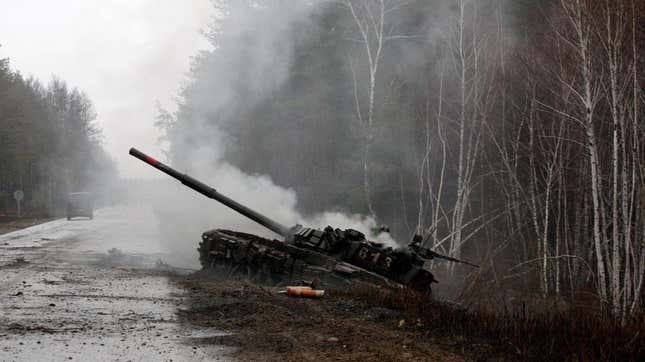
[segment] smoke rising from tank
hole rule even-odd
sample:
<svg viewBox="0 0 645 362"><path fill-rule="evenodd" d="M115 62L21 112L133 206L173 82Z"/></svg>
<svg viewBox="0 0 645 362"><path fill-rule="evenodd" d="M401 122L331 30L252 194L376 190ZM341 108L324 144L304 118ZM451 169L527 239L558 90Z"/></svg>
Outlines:
<svg viewBox="0 0 645 362"><path fill-rule="evenodd" d="M213 187L225 195L263 214L280 223L290 226L298 224L312 227L323 228L329 225L335 228L349 228L360 230L371 239L396 248L397 244L388 234L382 233L375 235L373 231L378 226L373 218L362 215L330 211L308 217L301 215L297 210L297 195L293 190L278 186L267 175L249 175L219 158L216 148L203 148L195 149L191 169L195 171L192 176ZM262 226L213 200L207 198L174 181L151 181L144 186L149 192L143 191L151 205L158 220L164 244L175 253L172 262L180 266L198 267L195 247L203 231L219 228L248 232L271 238L282 238Z"/></svg>
<svg viewBox="0 0 645 362"><path fill-rule="evenodd" d="M287 226L298 224L321 228L330 225L335 228L352 228L363 232L372 239L393 246L397 245L388 234L374 235L372 231L377 225L373 218L357 214L348 214L333 210L306 216L298 212L298 198L294 190L276 185L269 176L246 173L225 160L226 153L234 139L221 129L227 126L218 120L236 118L231 116L237 112L241 114L266 98L285 81L293 59L292 50L296 35L291 26L299 21L306 21L310 12L314 10L319 2L282 2L280 6L260 7L241 2L222 7L210 32L206 33L217 54L217 64L204 63L203 54L195 57L193 68L215 67L219 70L214 78L207 81L218 83L217 92L207 92L200 88L200 78L183 90L184 94L190 94L190 104L179 104L179 111L197 109L201 111L190 115L191 133L178 133L171 127L165 129L171 139L169 164L211 186L223 194ZM173 181L146 182L147 199L153 204L166 245L180 256L175 262L196 267L197 255L194 249L202 232L215 228L238 230L268 237L278 237L270 231L213 200L208 199ZM254 152L254 145L235 145L250 153ZM235 44L242 38L253 45L242 46ZM244 90L239 90L240 78L243 78Z"/></svg>
<svg viewBox="0 0 645 362"><path fill-rule="evenodd" d="M310 226L352 227L365 232L377 226L374 219L353 212L365 212L362 149L365 136L360 129L354 97L367 99L368 60L360 42L360 32L347 7L340 2L318 1L214 1L218 14L205 34L213 49L194 56L189 79L179 95L178 110L174 113L161 111L160 124L165 131L169 163L218 189L222 193L284 224L300 223ZM458 116L452 100L458 99L456 73L451 67L459 12L454 2L434 0L426 2L391 1L386 26L393 39L384 46L378 75L372 153L374 164L370 177L378 220L393 224L393 232L402 242L416 231L427 228L434 201L427 188L440 183L435 163L442 162L435 127L436 106L443 101L445 123L441 127L447 136L451 135L450 119ZM156 200L159 217L169 235L184 228L193 236L179 235L171 239L194 241L200 231L215 227L225 227L267 235L263 228L225 208L178 186L164 193L167 203ZM456 171L447 167L441 203L448 205L455 200ZM435 145L428 159L426 182L419 183L419 171L426 140L422 128ZM507 1L490 1L482 5L478 17L494 19ZM428 128L419 127L419 116L434 124ZM464 25L467 32L477 33L479 24ZM437 96L440 82L446 85L441 96ZM423 197L418 189L427 183ZM364 11L365 21L370 19L369 11ZM415 201L425 197L423 206ZM462 20L469 24L470 16ZM470 10L474 3L467 1Z"/></svg>

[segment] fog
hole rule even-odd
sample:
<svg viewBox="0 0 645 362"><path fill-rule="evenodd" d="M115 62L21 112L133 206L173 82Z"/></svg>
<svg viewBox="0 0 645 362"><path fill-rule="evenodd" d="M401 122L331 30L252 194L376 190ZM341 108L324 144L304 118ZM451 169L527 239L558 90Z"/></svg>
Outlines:
<svg viewBox="0 0 645 362"><path fill-rule="evenodd" d="M160 151L157 141L160 133L153 125L158 103L172 110L175 106L174 99L189 69L190 58L201 49L208 49L209 45L200 33L215 12L209 0L193 0L189 2L169 0L121 0L105 1L71 0L59 1L37 0L1 0L0 5L0 58L9 58L13 67L26 75L33 75L45 83L54 75L85 91L94 104L98 115L98 124L103 129L105 149L116 159L122 176L126 178L157 177L155 173L137 164L127 156L127 149L134 144L152 151Z"/></svg>

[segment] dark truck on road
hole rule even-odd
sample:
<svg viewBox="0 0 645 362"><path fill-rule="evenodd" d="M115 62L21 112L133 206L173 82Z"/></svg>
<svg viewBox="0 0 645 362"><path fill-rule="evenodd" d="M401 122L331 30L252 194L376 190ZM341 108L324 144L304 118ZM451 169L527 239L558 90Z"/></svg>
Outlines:
<svg viewBox="0 0 645 362"><path fill-rule="evenodd" d="M75 217L86 217L93 220L93 203L92 194L88 192L75 192L69 194L67 199L66 208L66 212L67 220L70 220Z"/></svg>

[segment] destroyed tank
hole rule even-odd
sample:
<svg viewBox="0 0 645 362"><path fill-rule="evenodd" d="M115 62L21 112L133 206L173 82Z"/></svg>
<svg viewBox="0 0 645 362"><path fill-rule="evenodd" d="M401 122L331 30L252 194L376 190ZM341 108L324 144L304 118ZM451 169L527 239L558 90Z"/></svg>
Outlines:
<svg viewBox="0 0 645 362"><path fill-rule="evenodd" d="M207 185L160 162L132 147L130 154L174 178L193 190L219 202L281 236L284 240L270 239L243 232L219 229L204 232L198 250L202 268L223 272L229 275L240 274L260 283L278 284L299 281L313 281L327 287L337 287L353 284L366 284L397 288L405 286L430 295L432 284L438 282L425 266L427 260L440 259L477 266L467 262L439 254L422 246L422 239L417 235L409 245L397 248L387 247L382 244L368 240L364 234L356 230L335 228L328 226L322 230L298 225L287 227L229 198Z"/></svg>

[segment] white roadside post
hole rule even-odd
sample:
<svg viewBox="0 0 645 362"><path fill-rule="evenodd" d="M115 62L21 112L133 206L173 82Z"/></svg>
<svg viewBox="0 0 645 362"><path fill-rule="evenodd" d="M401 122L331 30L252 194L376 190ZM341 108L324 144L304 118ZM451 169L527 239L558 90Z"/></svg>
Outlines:
<svg viewBox="0 0 645 362"><path fill-rule="evenodd" d="M21 202L24 197L24 194L22 190L16 190L13 195L15 200L16 200L17 206L17 211L18 217L21 217Z"/></svg>

